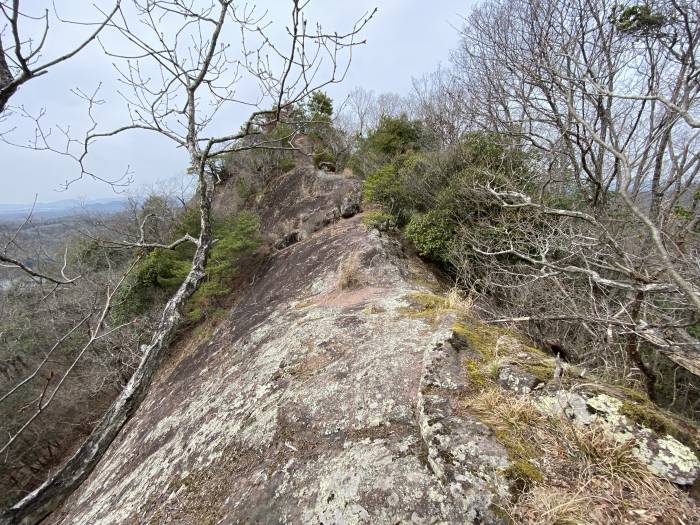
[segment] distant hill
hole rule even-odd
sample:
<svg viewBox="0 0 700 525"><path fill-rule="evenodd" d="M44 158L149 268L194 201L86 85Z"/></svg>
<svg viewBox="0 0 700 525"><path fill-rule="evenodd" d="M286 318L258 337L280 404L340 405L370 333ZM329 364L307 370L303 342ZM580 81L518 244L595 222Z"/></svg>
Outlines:
<svg viewBox="0 0 700 525"><path fill-rule="evenodd" d="M46 219L62 217L86 213L107 214L112 214L125 210L127 200L123 198L108 198L106 199L93 199L89 200L71 199L66 199L50 202L38 203L34 206L33 217ZM9 221L20 220L26 217L30 212L32 208L32 204L4 204L0 203L0 221Z"/></svg>

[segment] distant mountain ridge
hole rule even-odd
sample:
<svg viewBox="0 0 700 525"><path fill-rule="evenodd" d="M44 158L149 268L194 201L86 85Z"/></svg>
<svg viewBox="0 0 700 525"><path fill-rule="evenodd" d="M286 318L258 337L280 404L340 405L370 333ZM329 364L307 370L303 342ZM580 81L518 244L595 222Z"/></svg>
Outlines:
<svg viewBox="0 0 700 525"><path fill-rule="evenodd" d="M79 214L87 212L93 213L106 214L116 213L124 210L128 201L124 198L103 198L86 200L76 199L66 199L50 202L37 202L33 209L33 216L40 218L54 218ZM27 216L32 210L32 204L6 204L0 203L0 220L12 220L21 219Z"/></svg>

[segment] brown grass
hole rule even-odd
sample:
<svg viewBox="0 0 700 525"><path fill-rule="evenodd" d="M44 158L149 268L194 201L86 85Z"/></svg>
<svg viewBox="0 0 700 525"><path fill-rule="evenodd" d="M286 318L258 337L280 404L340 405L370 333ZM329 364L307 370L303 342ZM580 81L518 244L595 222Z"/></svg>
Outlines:
<svg viewBox="0 0 700 525"><path fill-rule="evenodd" d="M563 418L554 418L543 415L531 400L509 394L492 384L467 400L468 407L495 431L496 436L507 448L514 465L503 474L510 476L516 488L513 499L501 509L514 523L532 525L637 524L685 524L698 523L698 509L681 490L665 480L654 475L633 455L631 445L614 441L598 426L580 427Z"/></svg>
<svg viewBox="0 0 700 525"><path fill-rule="evenodd" d="M362 262L358 253L354 253L348 256L340 262L337 272L337 287L341 290L347 290L357 288L363 285L365 281L362 269Z"/></svg>
<svg viewBox="0 0 700 525"><path fill-rule="evenodd" d="M468 316L471 316L476 299L475 293L473 291L466 295L457 287L453 286L448 292L445 297L445 306L449 309L456 310L461 314Z"/></svg>

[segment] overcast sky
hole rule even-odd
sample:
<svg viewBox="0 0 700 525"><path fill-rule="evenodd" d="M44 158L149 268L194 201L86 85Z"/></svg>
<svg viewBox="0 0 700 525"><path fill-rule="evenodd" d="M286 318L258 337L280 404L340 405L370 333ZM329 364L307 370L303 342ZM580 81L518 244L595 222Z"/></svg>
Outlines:
<svg viewBox="0 0 700 525"><path fill-rule="evenodd" d="M456 46L458 38L454 26L460 26L460 17L466 15L473 2L469 0L436 0L432 2L421 0L356 0L352 2L336 0L312 0L308 14L309 20L321 22L325 30L347 31L355 19L377 6L378 12L364 32L367 44L355 50L350 71L343 84L331 86L327 92L339 102L355 85L381 92L406 93L410 88L412 78L434 70L439 64L448 62L450 50ZM44 125L49 128L51 124L69 125L76 134L87 125L84 103L70 93L71 89L94 90L99 82L104 103L99 109L100 124L123 122L124 103L116 94L117 85L113 68L97 46L93 46L78 56L25 85L10 101L14 107L22 106L33 115L45 108ZM54 153L25 150L0 143L0 203L30 203L37 193L40 203L69 198L98 198L114 196L114 192L105 184L85 179L74 183L65 191L59 191L62 182L77 175L75 165ZM115 177L128 169L133 177L132 191L168 179L182 175L187 166L187 155L166 140L151 134L135 132L103 142L91 152L90 167L106 177ZM31 122L14 114L0 123L0 131L15 129L9 136L17 142L25 142L32 134ZM268 20L281 29L289 20L290 0L270 0L257 3L269 11ZM55 25L48 48L63 50L80 36L76 27ZM61 16L86 17L85 6L91 4L84 0L63 0ZM232 131L237 130L250 109L233 107L227 115ZM58 138L58 131L54 129L54 138Z"/></svg>

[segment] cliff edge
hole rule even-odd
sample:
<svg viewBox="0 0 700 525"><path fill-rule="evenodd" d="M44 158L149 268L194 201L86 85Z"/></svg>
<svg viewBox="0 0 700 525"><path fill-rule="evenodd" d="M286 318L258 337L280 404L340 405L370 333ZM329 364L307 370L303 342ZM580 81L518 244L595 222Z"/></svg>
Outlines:
<svg viewBox="0 0 700 525"><path fill-rule="evenodd" d="M441 294L438 279L421 260L405 253L397 239L364 226L360 212L360 184L357 179L305 166L277 178L256 200L264 231L272 237L273 252L247 276L234 305L223 319L204 325L174 346L139 411L121 432L90 477L47 522L52 524L387 523L490 523L527 522L528 515L552 503L545 513L557 518L563 512L583 512L582 523L608 523L618 509L594 511L596 489L608 494L621 493L634 508L629 523L663 523L638 520L668 516L668 508L691 524L695 506L677 486L690 486L700 474L697 428L677 426L630 393L599 384L510 334L464 317L464 312ZM605 478L618 464L639 478L639 485L663 492L666 500L643 502L628 477ZM592 499L566 499L569 481L585 475ZM639 473L642 459L655 468ZM673 428L687 445L666 434ZM669 425L651 430L650 421ZM574 511L569 504L575 500L584 502Z"/></svg>
<svg viewBox="0 0 700 525"><path fill-rule="evenodd" d="M498 480L497 470L507 465L507 453L486 427L457 414L454 406L461 384L456 351L449 342L452 334L450 316L437 320L410 315L413 294L429 293L438 281L419 261L404 256L397 242L365 228L358 217L359 181L302 167L280 179L259 204L265 229L278 232L279 249L251 276L235 306L212 334L179 346L163 368L136 416L129 422L88 480L49 521L53 523L215 523L466 522L493 522L490 507L496 497L507 494L507 483Z"/></svg>

